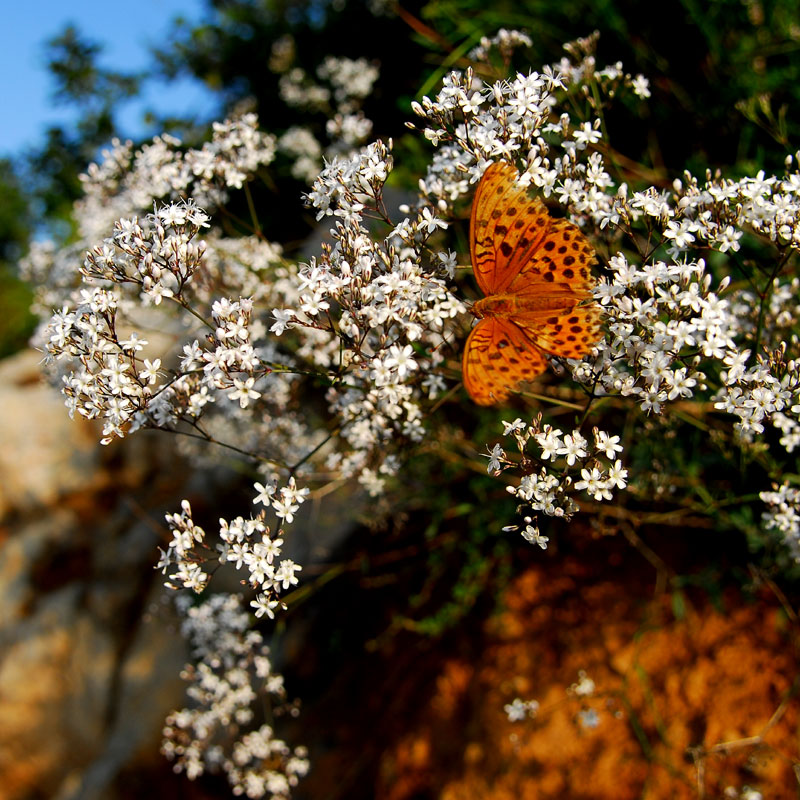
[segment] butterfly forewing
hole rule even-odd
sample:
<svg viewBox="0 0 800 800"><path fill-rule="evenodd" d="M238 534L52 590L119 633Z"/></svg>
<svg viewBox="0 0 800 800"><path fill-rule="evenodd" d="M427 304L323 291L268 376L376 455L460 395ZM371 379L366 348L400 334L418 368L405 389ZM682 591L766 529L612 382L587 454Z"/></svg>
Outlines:
<svg viewBox="0 0 800 800"><path fill-rule="evenodd" d="M542 202L528 196L527 189L517 184L517 170L506 162L494 162L485 172L478 186L472 206L470 232L471 256L474 273L479 286L485 295L499 294L505 291L530 253L534 252L546 234L550 218Z"/></svg>
<svg viewBox="0 0 800 800"><path fill-rule="evenodd" d="M594 284L591 267L595 260L595 252L578 227L567 220L552 220L546 233L535 252L526 253L524 259L514 253L509 263L515 272L505 291L510 294L523 294L532 292L557 293L565 290L582 298L588 297Z"/></svg>

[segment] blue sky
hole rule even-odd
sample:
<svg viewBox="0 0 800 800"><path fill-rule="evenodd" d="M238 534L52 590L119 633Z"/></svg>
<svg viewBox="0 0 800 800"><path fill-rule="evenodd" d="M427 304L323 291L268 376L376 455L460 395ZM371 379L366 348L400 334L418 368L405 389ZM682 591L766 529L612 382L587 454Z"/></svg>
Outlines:
<svg viewBox="0 0 800 800"><path fill-rule="evenodd" d="M0 110L0 157L14 155L42 142L44 132L48 124L75 120L74 111L53 101L54 86L45 68L45 42L61 32L67 24L74 24L84 36L102 45L100 64L122 72L140 70L151 64L148 54L148 46L165 42L173 17L180 15L190 20L199 20L204 6L202 0L139 0L134 4L107 0L6 0L0 31ZM128 104L120 117L123 135L134 135L146 132L140 121L144 108L173 113L207 111L212 98L199 83L185 81L175 88L151 82L143 100Z"/></svg>

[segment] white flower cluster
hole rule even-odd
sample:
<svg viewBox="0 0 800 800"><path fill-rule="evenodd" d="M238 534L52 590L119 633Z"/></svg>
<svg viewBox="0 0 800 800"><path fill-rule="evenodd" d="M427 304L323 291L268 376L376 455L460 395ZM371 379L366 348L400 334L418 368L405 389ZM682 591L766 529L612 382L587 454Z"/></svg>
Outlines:
<svg viewBox="0 0 800 800"><path fill-rule="evenodd" d="M89 419L101 418L104 424L101 442L108 445L115 435L121 438L132 428L138 426L135 420L167 385L155 386L160 376L160 359L150 360L136 355L149 343L134 332L121 339L116 328L118 296L102 288L91 291L84 290L81 304L73 310L65 308L54 315L47 329L47 356L54 359L69 358L80 364L80 368L63 377L63 391L71 417L76 412Z"/></svg>
<svg viewBox="0 0 800 800"><path fill-rule="evenodd" d="M533 43L529 35L521 31L501 28L493 37L483 36L478 45L469 52L469 58L478 61L488 62L491 51L496 50L504 61L508 61L516 48L521 47L532 47Z"/></svg>
<svg viewBox="0 0 800 800"><path fill-rule="evenodd" d="M365 143L372 130L372 122L364 116L362 112L347 114L337 113L327 120L325 129L330 141L325 149L308 127L294 126L285 132L278 141L278 149L292 160L291 174L311 185L322 170L323 160L329 161L339 155L352 155L355 148Z"/></svg>
<svg viewBox="0 0 800 800"><path fill-rule="evenodd" d="M187 692L195 705L169 714L163 733L162 753L175 762L175 770L195 779L205 772L224 772L235 796L288 800L292 789L309 769L306 748L292 748L276 736L270 724L259 724L255 709L267 699L273 715L298 715L298 705L288 702L282 674L275 672L261 634L250 629L249 615L242 609L239 595L214 594L201 605L193 605L186 596L179 596L175 602L184 618L181 629L191 648L191 655L199 665L187 665L182 676L192 683Z"/></svg>
<svg viewBox="0 0 800 800"><path fill-rule="evenodd" d="M190 201L167 205L141 218L124 218L116 222L112 236L89 249L80 272L85 284L101 281L110 288L69 288L74 279L42 284L48 299L62 298L61 307L37 335L52 369L59 369L69 412L104 420L103 444L141 428L183 428L185 433L250 453L258 460L279 466L300 465L320 441L319 432L309 428L307 416L288 409L298 375L292 374L292 356L280 353L255 309L258 302L268 307L294 286L294 273L281 261L280 248L256 237L223 238L213 229L205 242L197 238L201 226L208 226L208 216ZM174 347L171 355L164 353L165 332L175 330L177 315L185 345ZM214 297L222 286L250 295L233 299ZM148 349L148 337L131 329L150 326L155 344ZM254 426L249 411L257 407L262 424ZM191 452L187 438L180 449Z"/></svg>
<svg viewBox="0 0 800 800"><path fill-rule="evenodd" d="M364 144L372 131L372 122L366 118L360 108L362 102L369 94L379 74L378 68L363 59L350 59L327 56L317 69L317 77L329 86L318 85L300 68L284 69L280 81L281 98L291 107L325 113L327 117L325 128L329 141L325 148L308 126L293 126L278 139L278 149L292 159L292 175L311 184L319 174L324 160L329 161L339 155L351 155L354 148Z"/></svg>
<svg viewBox="0 0 800 800"><path fill-rule="evenodd" d="M595 387L595 391L635 398L645 412L660 412L665 402L693 396L695 392L706 390L706 374L700 367L707 358L723 359L739 356L733 341L739 325L729 310L729 302L710 290L712 279L702 259L672 263L658 261L639 268L629 263L621 253L609 260L610 276L602 278L595 289L595 296L604 308L609 335L596 346L597 357L594 362L584 362L575 367L574 375L577 380ZM719 287L723 292L729 281L725 280Z"/></svg>
<svg viewBox="0 0 800 800"><path fill-rule="evenodd" d="M289 155L293 162L291 173L295 177L311 183L318 174L320 168L322 153L322 146L309 129L301 126L292 126L278 139L278 149L283 153Z"/></svg>
<svg viewBox="0 0 800 800"><path fill-rule="evenodd" d="M777 244L800 250L800 172L792 170L795 160L791 155L786 158L786 173L785 177L767 176L762 170L754 177L744 177L738 180L707 176L703 184L687 171L683 182L676 181L674 187L677 199L677 209L671 215L675 220L671 228L673 237L683 236L686 242L693 241L696 236L722 252L739 250L739 241L743 230L748 228L767 237Z"/></svg>
<svg viewBox="0 0 800 800"><path fill-rule="evenodd" d="M149 342L135 332L122 336L118 309L131 306L115 292L99 288L79 290L77 306L56 313L42 334L48 360L77 365L62 378L69 412L104 420L103 443L142 427L172 427L181 419L197 418L206 404L215 401L215 393L221 392L244 408L261 394L253 385L272 370L255 352L250 331L253 304L251 299L213 301L206 348L196 340L184 348L180 374L159 386L161 359L151 361L138 355ZM130 284L140 291L141 300L158 306L167 297L187 309L187 287L196 271L204 269L205 242L195 240L201 225L207 225L208 216L189 201L164 207L142 220L125 218L116 222L113 236L90 250L81 271L87 281L101 280L114 284Z"/></svg>
<svg viewBox="0 0 800 800"><path fill-rule="evenodd" d="M184 286L201 266L206 247L204 242L194 240L201 228L208 227L209 216L191 200L164 206L141 220L123 218L115 221L113 235L88 252L81 273L90 283L94 279L116 283L134 283L140 287L143 301L159 305L164 297L174 297L181 294Z"/></svg>
<svg viewBox="0 0 800 800"><path fill-rule="evenodd" d="M539 702L535 700L528 701L524 701L520 698L515 698L512 702L504 706L504 710L510 722L516 722L521 721L527 718L535 718L539 712L540 706Z"/></svg>
<svg viewBox="0 0 800 800"><path fill-rule="evenodd" d="M329 406L338 421L339 435L350 451L340 449L330 455L327 466L345 475L361 473L362 481L373 493L381 490L384 475L395 473L394 460L386 460L385 442L419 441L423 438L421 392L432 398L446 387L434 368L443 360L438 348L442 344L445 323L465 309L434 273L441 268L442 259L432 259L426 254L429 237L447 225L425 207L413 218L404 219L382 240L373 239L365 222L370 216L388 220L381 193L392 164L388 149L378 141L351 158L337 158L322 172L308 196L319 217L334 216L333 245L300 271L298 290L291 307L275 310L272 331L279 335L290 328L303 342L297 352L337 377L326 394Z"/></svg>
<svg viewBox="0 0 800 800"><path fill-rule="evenodd" d="M331 144L328 149L328 154L333 155L340 153L350 153L353 148L366 142L372 131L373 123L361 112L347 114L337 113L326 122L326 131L331 140Z"/></svg>
<svg viewBox="0 0 800 800"><path fill-rule="evenodd" d="M535 719L540 713L540 703L535 700L524 701L520 698L515 698L512 702L503 706L509 722L518 722L528 719ZM581 698L587 698L595 695L596 687L594 682L584 670L579 670L578 681L567 688L567 694L572 697ZM599 715L591 709L584 707L577 715L577 719L582 728L595 728L599 722Z"/></svg>
<svg viewBox="0 0 800 800"><path fill-rule="evenodd" d="M275 154L275 136L258 131L258 119L253 113L214 124L213 141L198 149L181 150L181 140L165 134L136 150L131 142L121 143L115 139L111 148L103 151L103 162L89 166L86 174L81 176L84 194L73 207L79 237L73 242L56 248L51 241L34 242L29 253L20 263L22 275L37 289L34 308L42 317L65 305L79 304L82 274L75 266L82 261L87 250L93 250L99 241L112 248L115 244L106 240L109 234L121 220L144 220L153 211L154 203L163 204L179 213L180 208L193 209L193 215L202 214L200 207L210 212L226 202L230 189L241 187L245 179L261 166L271 163Z"/></svg>
<svg viewBox="0 0 800 800"><path fill-rule="evenodd" d="M352 159L336 159L315 188L329 192L324 209L339 219L336 245L300 272L280 265L280 252L263 241L243 238L238 245L210 230L210 247L195 238L209 218L191 201L168 205L147 216L118 219L112 236L89 251L82 269L83 280L114 284L115 292L102 288L70 292L80 302L54 316L45 336L51 359L74 367L64 378L71 411L105 419L103 443L144 427L187 429L192 436L233 446L269 465L267 484L274 488L283 469L292 476L326 442L285 410L304 362L312 366L312 375L329 375L328 399L342 447L326 451L328 468L346 476L358 473L370 492L381 492L385 478L398 470L399 461L384 445L399 434L401 441L418 441L423 437L421 397L433 397L444 388L444 380L430 368L441 362L444 323L463 309L433 273L454 258L426 252L429 236L446 226L425 207L415 219L405 220L383 241L373 241L361 219L382 212L381 189L391 163L386 150L378 143ZM259 517L221 526L222 559L249 568L251 584L262 590L254 604L257 615L275 613L278 587L295 584L298 567L287 560L271 565L281 541ZM132 318L137 303L161 306L165 299L207 333L185 345L171 378L165 381L160 359L148 360L141 351L148 343L137 333L122 334L124 311ZM208 583L204 535L186 510L170 518L174 539L160 566L175 566L172 581L200 592ZM254 298L213 299L213 285L248 286L261 301L272 296L296 301L296 308L276 310L272 333L294 326L294 356L282 356L260 320L254 318ZM290 522L307 489L297 490L292 477L269 502L279 520ZM257 407L261 425L246 422Z"/></svg>
<svg viewBox="0 0 800 800"><path fill-rule="evenodd" d="M784 362L785 342L794 336L793 327L800 314L797 292L800 282L796 277L778 277L795 240L785 214L783 229L773 224L780 208L793 214L800 213L800 194L790 187L800 186L800 175L790 175L779 184L784 192L777 202L769 187L777 185L774 181L745 179L718 183L727 192L727 200L714 200L711 181L687 203L685 195L668 196L651 191L635 193L630 199L619 195L616 208L623 218L622 228L643 221L652 235L659 232L676 261L655 260L637 267L620 252L609 260L610 276L601 278L594 295L604 307L611 335L597 345L595 363L580 363L573 372L576 378L597 391L636 397L644 411L659 413L666 402L703 396L713 387L715 407L737 416L736 431L745 441L762 432L767 419L783 432L781 443L790 453L800 441L798 393L800 378L796 361ZM692 259L688 252L696 238L721 251L736 250L744 230L767 232L786 253L776 252L773 278L764 291L752 282L729 289L730 276L723 277L715 291L710 290L714 281L703 258ZM778 348L765 356L756 352L766 345ZM767 207L773 223L763 219Z"/></svg>
<svg viewBox="0 0 800 800"><path fill-rule="evenodd" d="M329 108L331 96L331 90L314 82L302 68L294 67L284 73L279 82L279 87L281 98L285 103L291 107L304 110L323 111Z"/></svg>
<svg viewBox="0 0 800 800"><path fill-rule="evenodd" d="M331 56L327 56L317 69L318 76L331 84L335 101L342 112L347 112L353 110L348 104L355 100L363 100L371 93L373 86L379 75L378 68L363 58L353 59Z"/></svg>
<svg viewBox="0 0 800 800"><path fill-rule="evenodd" d="M272 483L254 485L257 493L254 501L272 509L277 519L275 534L265 521L267 512L263 510L257 515L246 519L238 517L230 521L220 518L219 542L216 546L217 557L207 543L205 531L194 522L189 501L183 500L181 513L166 514L166 520L172 533L172 539L166 551L162 551L158 566L165 574L168 569L177 567L177 571L169 575L168 588L184 587L200 594L207 585L210 577L204 567L209 563L233 563L236 569L247 569L249 585L260 592L251 604L258 618L264 615L274 618L276 608L285 608L279 599L281 592L298 583L297 573L303 568L290 559L282 557L283 527L293 522L295 514L309 492L307 488L298 489L294 478L290 478L287 484L279 489Z"/></svg>
<svg viewBox="0 0 800 800"><path fill-rule="evenodd" d="M774 529L781 533L785 544L794 560L800 563L800 490L785 483L779 486L774 486L773 491L765 491L760 493L761 500L767 505L767 509L762 518L762 522L767 530Z"/></svg>
<svg viewBox="0 0 800 800"><path fill-rule="evenodd" d="M227 194L219 192L218 187L241 188L246 180L260 167L272 163L275 155L275 137L258 130L258 119L255 114L249 113L240 117L220 123L213 123L212 141L203 145L200 150L190 150L186 153L185 162L199 186L192 188L192 195L199 202L204 202L205 196L209 196L213 205L218 205L227 198Z"/></svg>
<svg viewBox="0 0 800 800"><path fill-rule="evenodd" d="M181 140L166 134L156 137L138 150L134 150L132 143L114 140L111 150L103 151L104 161L100 164L91 164L82 179L84 196L76 205L76 215L81 225L81 235L88 241L101 239L115 220L152 209L153 200L176 200L182 197L191 197L195 203L209 210L226 203L230 189L241 188L245 181L261 167L270 164L275 158L276 137L259 130L257 115L249 113L214 124L212 140L198 149L181 150Z"/></svg>
<svg viewBox="0 0 800 800"><path fill-rule="evenodd" d="M743 441L752 441L755 434L764 433L764 422L768 420L782 433L779 442L790 454L800 443L800 365L794 360L783 363L784 350L778 350L768 358L758 357L754 366L747 368L746 363L750 353L746 349L737 358L730 356L724 363L730 368L721 374L723 385L717 393L715 407L738 417L735 427Z"/></svg>
<svg viewBox="0 0 800 800"><path fill-rule="evenodd" d="M603 135L598 119L600 106L625 86L642 99L650 95L645 78L626 74L619 63L598 70L593 53L596 36L566 46L571 57L542 70L485 86L470 71L449 73L435 99L424 98L413 109L425 122L424 135L439 148L421 188L445 211L479 179L489 161L508 159L520 167L520 181L565 205L577 222L621 248L611 259L594 295L603 307L609 335L597 344L593 359L568 364L574 378L585 386L590 398L606 395L634 398L645 413L659 413L671 402L703 401L735 416L733 431L739 442L749 442L770 423L780 431L780 444L790 453L800 444L800 371L795 360L785 361L786 342L796 342L800 283L788 267L794 250L800 249L800 174L792 157L787 158L784 178L764 174L733 180L707 174L704 182L687 173L669 192L654 187L631 193L625 184L615 187L598 149ZM773 262L756 271L732 265L727 269L717 256L713 274L705 262L708 249L724 255L738 252L745 234L773 243ZM529 476L525 484L536 508L550 504L557 508L559 479L546 473ZM596 498L603 497L604 485L590 469L580 485ZM583 93L585 118L576 117L582 104L572 103L569 111L559 108L566 100L574 100L576 91ZM589 79L597 84L599 96L583 91ZM741 270L743 281L730 285L735 269ZM535 526L529 536L542 544Z"/></svg>
<svg viewBox="0 0 800 800"><path fill-rule="evenodd" d="M596 686L594 680L589 677L585 670L579 670L578 675L578 681L570 686L568 690L568 694L578 697L589 697L595 694Z"/></svg>
<svg viewBox="0 0 800 800"><path fill-rule="evenodd" d="M511 422L504 422L504 436L514 438L520 455L518 459L512 459L498 442L490 451L487 472L497 475L508 469L518 469L524 474L517 485L507 485L507 491L521 501L517 511L524 514L522 526L515 525L503 527L504 531L519 531L526 540L546 549L549 538L541 533L535 521L536 513L541 512L547 516L569 518L579 509L572 497L572 491L584 491L596 501L607 501L613 499L613 490L626 488L628 472L617 455L623 451L619 436L609 434L596 428L593 431L593 446L577 429L567 434L544 423L541 414L529 425L519 418ZM533 446L537 452L531 454Z"/></svg>
<svg viewBox="0 0 800 800"><path fill-rule="evenodd" d="M412 103L413 112L425 120L424 135L435 145L442 145L421 185L422 191L431 197L441 210L449 209L454 201L468 192L470 184L478 180L489 162L499 159L524 161L520 179L521 184L535 187L547 197L555 193L560 203L603 227L615 219L614 198L607 191L613 182L605 169L602 157L593 147L602 138L599 117L586 121L576 121L566 109L557 114L557 106L573 88L585 86L588 79L594 80L601 97L612 97L623 85L642 95L645 80L623 72L619 64L597 71L592 51L595 38L580 41L574 49L582 52L574 61L565 58L556 65L545 67L541 73L518 74L512 79L485 86L469 69L464 73L454 71L445 76L442 89L433 100L423 96L421 103Z"/></svg>

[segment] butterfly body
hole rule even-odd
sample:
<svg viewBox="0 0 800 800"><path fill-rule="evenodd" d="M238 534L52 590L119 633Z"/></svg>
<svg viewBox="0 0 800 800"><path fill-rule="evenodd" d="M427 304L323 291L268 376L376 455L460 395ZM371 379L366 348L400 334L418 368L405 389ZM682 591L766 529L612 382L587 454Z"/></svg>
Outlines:
<svg viewBox="0 0 800 800"><path fill-rule="evenodd" d="M487 296L475 302L470 309L472 314L479 319L491 317L516 317L527 312L535 313L550 310L561 310L574 307L576 303L574 295L552 295L548 296L536 295L527 296L520 294L500 294Z"/></svg>
<svg viewBox="0 0 800 800"><path fill-rule="evenodd" d="M600 336L599 309L590 299L594 280L590 272L595 252L580 230L571 221L552 219L541 201L528 196L526 187L519 186L517 169L506 162L496 162L487 169L480 182L473 202L470 231L471 257L475 276L481 290L486 296L473 304L471 311L479 320L468 338L462 361L465 386L475 402L486 406L503 401L524 381L530 380L547 369L546 354L578 359L587 354Z"/></svg>

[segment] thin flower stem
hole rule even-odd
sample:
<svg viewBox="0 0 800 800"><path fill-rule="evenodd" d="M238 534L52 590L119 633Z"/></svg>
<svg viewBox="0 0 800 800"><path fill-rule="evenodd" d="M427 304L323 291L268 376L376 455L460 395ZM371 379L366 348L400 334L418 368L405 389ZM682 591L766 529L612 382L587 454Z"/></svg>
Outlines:
<svg viewBox="0 0 800 800"><path fill-rule="evenodd" d="M198 423L187 420L183 421L189 424L199 432L195 433L175 428L170 428L152 425L153 429L173 434L201 440L235 452L254 460L271 464L284 470L288 469L287 465L283 462L281 462L218 440L203 430Z"/></svg>
<svg viewBox="0 0 800 800"><path fill-rule="evenodd" d="M249 181L244 182L244 191L254 231L257 236L261 237L262 231L249 185Z"/></svg>
<svg viewBox="0 0 800 800"><path fill-rule="evenodd" d="M288 468L291 475L295 474L297 470L327 443L340 433L341 429L341 426L330 433L316 446L292 466Z"/></svg>
<svg viewBox="0 0 800 800"><path fill-rule="evenodd" d="M176 296L167 298L171 300L198 319L201 323L212 331L216 330L214 325L207 321L204 317L194 310L182 296Z"/></svg>
<svg viewBox="0 0 800 800"><path fill-rule="evenodd" d="M751 355L751 361L755 358L759 350L767 301L775 280L791 256L792 251L788 249L783 258L777 262L770 275L763 291L759 293L760 298L758 322Z"/></svg>

